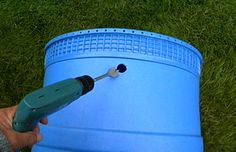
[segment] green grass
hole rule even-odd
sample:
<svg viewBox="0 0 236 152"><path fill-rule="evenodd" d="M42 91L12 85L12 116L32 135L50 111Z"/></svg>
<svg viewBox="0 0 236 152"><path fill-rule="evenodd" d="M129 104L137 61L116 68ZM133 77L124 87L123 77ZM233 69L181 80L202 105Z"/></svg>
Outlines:
<svg viewBox="0 0 236 152"><path fill-rule="evenodd" d="M22 1L12 0L1 0L0 5L0 107L5 107L17 104L27 93L42 86L44 71L43 66L44 52L43 48L48 41L56 36L67 32L89 28L106 27L117 27L141 29L160 33L176 37L192 44L198 48L203 55L205 60L201 83L201 108L202 130L206 152L234 152L236 149L236 33L235 29L236 5L236 0L131 0L127 1L123 0L56 0L52 1L42 0L26 0Z"/></svg>

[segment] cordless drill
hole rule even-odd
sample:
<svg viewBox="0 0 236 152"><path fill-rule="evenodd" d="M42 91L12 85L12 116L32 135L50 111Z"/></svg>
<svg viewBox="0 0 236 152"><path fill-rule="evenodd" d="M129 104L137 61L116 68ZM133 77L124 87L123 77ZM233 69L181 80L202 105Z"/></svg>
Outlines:
<svg viewBox="0 0 236 152"><path fill-rule="evenodd" d="M109 76L110 77L116 77L120 75L118 74L126 71L126 66L123 64L119 64L116 68L112 68L108 70L108 72L94 79L87 75L81 76L82 77L71 78L61 81L37 90L32 92L24 97L18 106L12 125L14 130L20 132L32 131L36 126L38 124L39 120L65 107L77 99L81 96L84 95L93 89L95 81L97 81Z"/></svg>

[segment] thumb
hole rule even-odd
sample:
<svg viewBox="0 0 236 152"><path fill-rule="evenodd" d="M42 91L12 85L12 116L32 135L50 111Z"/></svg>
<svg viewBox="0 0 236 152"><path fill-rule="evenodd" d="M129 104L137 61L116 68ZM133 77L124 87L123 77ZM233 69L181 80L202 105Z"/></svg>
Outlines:
<svg viewBox="0 0 236 152"><path fill-rule="evenodd" d="M26 147L30 147L35 144L42 140L42 138L43 138L41 134L33 132L28 132L24 133L16 133L16 141L15 145L12 146L17 149L20 148Z"/></svg>

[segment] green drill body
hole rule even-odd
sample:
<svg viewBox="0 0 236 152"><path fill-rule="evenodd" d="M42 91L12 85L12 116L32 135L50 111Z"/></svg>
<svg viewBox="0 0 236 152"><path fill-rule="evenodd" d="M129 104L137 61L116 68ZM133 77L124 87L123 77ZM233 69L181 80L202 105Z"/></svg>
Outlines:
<svg viewBox="0 0 236 152"><path fill-rule="evenodd" d="M57 111L68 105L81 96L89 91L93 89L94 82L92 78L88 76L86 76L89 80L84 79L81 81L80 77L74 79L74 78L67 79L37 90L25 96L18 106L13 122L13 127L15 131L21 132L32 131L36 126L40 119ZM89 88L85 85L90 85L90 87Z"/></svg>

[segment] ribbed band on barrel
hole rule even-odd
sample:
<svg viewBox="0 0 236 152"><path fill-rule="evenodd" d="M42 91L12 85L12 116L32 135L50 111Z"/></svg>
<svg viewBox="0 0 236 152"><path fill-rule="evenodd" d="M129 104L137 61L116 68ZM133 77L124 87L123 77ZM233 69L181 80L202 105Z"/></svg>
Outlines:
<svg viewBox="0 0 236 152"><path fill-rule="evenodd" d="M78 31L64 34L55 38L48 43L45 48L46 53L45 60L45 68L55 63L62 61L74 59L85 58L124 58L142 60L161 63L168 64L184 69L193 73L200 76L201 71L201 67L203 60L201 55L197 49L191 45L185 42L178 39L160 34L138 30L127 29L111 28L102 28L100 29L94 29Z"/></svg>

